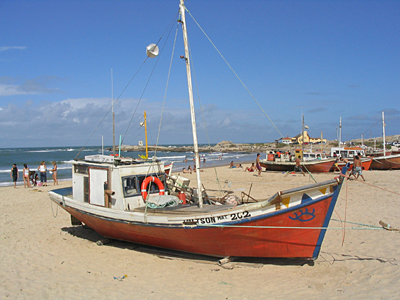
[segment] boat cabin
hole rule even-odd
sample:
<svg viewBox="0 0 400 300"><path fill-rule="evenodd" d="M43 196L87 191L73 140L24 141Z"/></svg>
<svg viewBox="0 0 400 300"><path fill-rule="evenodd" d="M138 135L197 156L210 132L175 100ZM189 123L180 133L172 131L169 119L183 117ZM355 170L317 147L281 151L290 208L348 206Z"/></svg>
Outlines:
<svg viewBox="0 0 400 300"><path fill-rule="evenodd" d="M361 157L365 157L365 153L363 149L360 147L348 147L342 148L336 147L332 147L331 150L331 157L339 157L339 156L343 158L351 158L355 157L359 152L361 156Z"/></svg>
<svg viewBox="0 0 400 300"><path fill-rule="evenodd" d="M159 195L166 185L165 167L163 162L148 162L137 160L130 158L115 158L112 156L96 155L86 156L84 160L78 160L73 162L73 197L75 200L94 205L121 210L131 210L145 205L142 195L141 187L144 180L150 176L157 177L162 184L150 182L147 187L146 193Z"/></svg>

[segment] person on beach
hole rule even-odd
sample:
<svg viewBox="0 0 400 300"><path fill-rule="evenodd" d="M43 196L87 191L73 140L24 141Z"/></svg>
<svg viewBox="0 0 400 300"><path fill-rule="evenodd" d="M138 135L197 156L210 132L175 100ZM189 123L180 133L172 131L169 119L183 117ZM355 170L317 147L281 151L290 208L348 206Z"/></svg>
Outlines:
<svg viewBox="0 0 400 300"><path fill-rule="evenodd" d="M350 164L348 159L346 158L342 158L344 157L339 156L339 160L340 162L344 162L346 165L347 169L348 179L352 179L349 177L353 176L355 177L354 173L353 172L354 165L351 170L350 168L349 168ZM340 172L341 172L340 168L338 166L336 162L336 167L339 171Z"/></svg>
<svg viewBox="0 0 400 300"><path fill-rule="evenodd" d="M302 172L301 163L300 157L296 157L295 162L296 164L294 170L296 172Z"/></svg>
<svg viewBox="0 0 400 300"><path fill-rule="evenodd" d="M191 174L192 173L191 170L186 170L184 167L182 171L184 173L190 173Z"/></svg>
<svg viewBox="0 0 400 300"><path fill-rule="evenodd" d="M251 166L246 168L244 171L246 172L246 171L250 172L254 172L256 168L254 163L253 162Z"/></svg>
<svg viewBox="0 0 400 300"><path fill-rule="evenodd" d="M229 166L229 168L236 168L236 166L235 166L233 161L232 160Z"/></svg>
<svg viewBox="0 0 400 300"><path fill-rule="evenodd" d="M360 153L354 157L353 166L353 172L356 179L357 180L360 175L365 182L365 179L362 174L362 163L360 157Z"/></svg>
<svg viewBox="0 0 400 300"><path fill-rule="evenodd" d="M29 187L27 188L31 188L30 179L30 171L28 167L27 168L27 164L24 164L23 175L24 184L24 188Z"/></svg>
<svg viewBox="0 0 400 300"><path fill-rule="evenodd" d="M51 169L51 172L53 172L53 176L52 174L53 180L53 185L58 185L57 174L57 165L55 161L52 162L53 166L53 169Z"/></svg>
<svg viewBox="0 0 400 300"><path fill-rule="evenodd" d="M338 162L341 161L342 158L339 156L340 157L334 156L335 159L336 157L336 159L333 166L334 167L334 171L339 171L340 174L341 170L338 165Z"/></svg>
<svg viewBox="0 0 400 300"><path fill-rule="evenodd" d="M13 166L10 173L10 177L13 179L14 187L15 189L16 187L16 183L19 177L19 174L18 169L16 165L17 164L13 164Z"/></svg>
<svg viewBox="0 0 400 300"><path fill-rule="evenodd" d="M261 177L261 173L262 169L260 163L259 164L260 158L260 153L257 153L256 163L256 167L258 171L258 176Z"/></svg>
<svg viewBox="0 0 400 300"><path fill-rule="evenodd" d="M35 171L34 176L34 186L37 186L38 185L39 177L37 173Z"/></svg>
<svg viewBox="0 0 400 300"><path fill-rule="evenodd" d="M193 172L196 172L196 165L194 165L193 170ZM199 168L199 172L203 172L203 170Z"/></svg>
<svg viewBox="0 0 400 300"><path fill-rule="evenodd" d="M191 174L193 170L192 169L190 165L188 166L188 170Z"/></svg>
<svg viewBox="0 0 400 300"><path fill-rule="evenodd" d="M42 186L47 186L47 168L45 164L45 161L42 161L39 167L38 168L38 169L40 173L40 179Z"/></svg>

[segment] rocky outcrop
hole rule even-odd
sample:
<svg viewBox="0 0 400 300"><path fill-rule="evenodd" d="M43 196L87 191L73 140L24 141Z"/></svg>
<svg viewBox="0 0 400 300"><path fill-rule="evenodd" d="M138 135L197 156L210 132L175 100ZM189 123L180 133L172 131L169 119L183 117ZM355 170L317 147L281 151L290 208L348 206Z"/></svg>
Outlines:
<svg viewBox="0 0 400 300"><path fill-rule="evenodd" d="M236 144L230 141L223 141L213 146L199 147L199 152L232 152L245 153L264 152L267 150L275 147L275 143L261 144ZM148 146L148 151L156 151L187 152L194 152L193 146L183 146L179 147L173 146ZM145 151L145 146L129 145L121 145L121 151L134 152L141 151ZM116 149L119 149L117 145Z"/></svg>

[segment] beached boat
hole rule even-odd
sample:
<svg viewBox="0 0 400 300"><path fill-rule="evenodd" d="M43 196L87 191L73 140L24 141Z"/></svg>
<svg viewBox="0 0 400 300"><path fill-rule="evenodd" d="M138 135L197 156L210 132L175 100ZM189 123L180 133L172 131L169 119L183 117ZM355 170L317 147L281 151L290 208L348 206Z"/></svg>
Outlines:
<svg viewBox="0 0 400 300"><path fill-rule="evenodd" d="M370 169L375 170L385 170L400 169L400 154L394 154L396 155L391 155L377 156L372 158L372 161Z"/></svg>
<svg viewBox="0 0 400 300"><path fill-rule="evenodd" d="M339 156L343 158L353 158L357 155L361 155L359 156L364 157L366 156L364 149L360 147L332 147L331 149L330 156L333 157L339 157Z"/></svg>
<svg viewBox="0 0 400 300"><path fill-rule="evenodd" d="M388 156L386 149L385 124L384 117L384 113L382 110L382 126L383 146L382 155L378 156L374 156L372 160L371 167L369 167L373 170L387 170L400 169L400 154L389 154Z"/></svg>
<svg viewBox="0 0 400 300"><path fill-rule="evenodd" d="M210 199L200 180L199 159L190 73L190 63L186 30L185 9L184 1L180 0L180 22L182 26L185 44L185 57L188 77L189 101L191 106L197 182L197 189L188 187L188 180L179 176L166 176L164 163L157 161L141 161L122 157L97 155L74 161L72 169L73 187L58 189L49 192L50 199L71 214L73 224L83 223L105 237L158 247L193 253L222 257L230 256L253 257L271 257L316 259L318 255L343 182L342 176L327 181L275 193L251 203L244 203L240 199L233 202L228 202L221 199Z"/></svg>
<svg viewBox="0 0 400 300"><path fill-rule="evenodd" d="M329 172L332 168L336 160L336 159L332 158L330 159L316 160L312 160L304 161L300 163L305 169L312 173L320 173ZM260 165L265 168L269 171L294 171L296 164L294 161L268 161L268 159L263 159L265 160L260 160Z"/></svg>
<svg viewBox="0 0 400 300"><path fill-rule="evenodd" d="M288 154L284 153L277 155L273 153L266 153L266 159L261 159L260 162L261 167L265 167L267 171L294 171L296 164L295 159L296 158ZM304 170L304 171L308 171L312 173L320 173L329 172L332 168L336 160L335 158L325 158L323 159L318 159L302 161L300 163Z"/></svg>
<svg viewBox="0 0 400 300"><path fill-rule="evenodd" d="M361 158L362 170L369 170L371 167L371 163L372 165L373 158L369 157L363 157ZM333 167L331 170L331 171L335 171L337 170L336 165L341 171L346 165L346 163L342 161L338 161ZM348 169L352 169L353 167L353 161L349 161L348 166L347 164Z"/></svg>

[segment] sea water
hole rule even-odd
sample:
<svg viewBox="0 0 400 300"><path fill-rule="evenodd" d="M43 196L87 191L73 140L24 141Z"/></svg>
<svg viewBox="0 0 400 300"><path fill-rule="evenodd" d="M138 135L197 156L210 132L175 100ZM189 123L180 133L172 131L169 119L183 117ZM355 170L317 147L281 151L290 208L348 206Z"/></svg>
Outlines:
<svg viewBox="0 0 400 300"><path fill-rule="evenodd" d="M24 184L22 174L25 162L31 171L35 171L39 174L38 168L42 160L45 161L48 171L53 168L52 162L55 161L57 165L57 177L59 181L72 179L72 163L74 159L80 159L87 155L102 154L102 147L93 146L82 149L79 147L41 147L19 148L0 148L0 186L9 186L13 184L10 174L12 166L15 162L17 166L19 173L18 185ZM201 163L201 168L225 165L228 166L231 161L237 164L249 161L255 161L256 154L234 153L220 153L222 152L212 153L200 153ZM155 156L162 161L173 162L173 172L179 172L190 165L193 169L194 164L193 157L193 152L181 152L159 151L155 154L153 151L149 151L149 157ZM121 152L121 156L135 158L139 158L139 155L145 155L145 152ZM47 179L48 183L52 183L52 175L47 171ZM103 150L104 155L112 155L111 151Z"/></svg>

